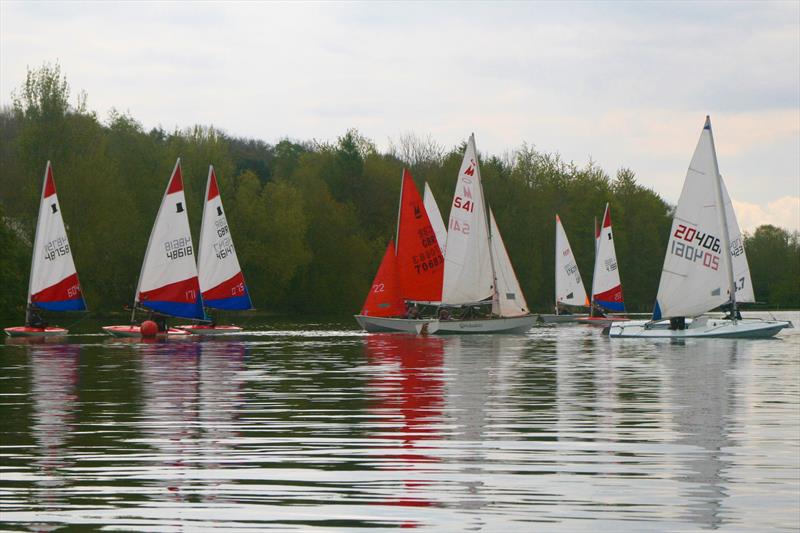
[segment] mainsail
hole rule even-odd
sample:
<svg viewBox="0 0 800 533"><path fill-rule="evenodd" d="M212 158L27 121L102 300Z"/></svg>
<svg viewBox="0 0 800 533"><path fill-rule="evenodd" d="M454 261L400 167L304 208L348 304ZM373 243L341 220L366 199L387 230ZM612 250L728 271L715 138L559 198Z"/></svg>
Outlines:
<svg viewBox="0 0 800 533"><path fill-rule="evenodd" d="M437 302L441 300L444 266L444 258L439 248L434 230L429 219L422 199L410 173L404 169L403 173L396 245L396 258L402 298L408 300Z"/></svg>
<svg viewBox="0 0 800 533"><path fill-rule="evenodd" d="M180 163L178 158L160 206L149 240L137 288L135 302L154 311L169 315L193 319L203 319L204 315L196 265L187 212Z"/></svg>
<svg viewBox="0 0 800 533"><path fill-rule="evenodd" d="M509 257L501 235L498 228L492 211L489 210L490 222L492 257L497 285L497 298L493 303L493 313L503 317L523 316L529 314L527 303L523 294Z"/></svg>
<svg viewBox="0 0 800 533"><path fill-rule="evenodd" d="M47 161L34 242L28 293L28 303L38 308L51 311L80 311L86 308L67 236L55 187L51 163Z"/></svg>
<svg viewBox="0 0 800 533"><path fill-rule="evenodd" d="M566 234L559 216L556 214L556 229L555 252L556 256L555 267L555 290L556 304L561 304L573 306L589 306L589 302L576 261L574 257Z"/></svg>
<svg viewBox="0 0 800 533"><path fill-rule="evenodd" d="M598 305L608 310L618 312L624 311L624 302L614 244L609 205L606 204L603 220L597 239L597 245L592 287L592 300Z"/></svg>
<svg viewBox="0 0 800 533"><path fill-rule="evenodd" d="M386 249L383 259L374 279L360 314L367 316L390 317L403 315L405 311L404 303L400 291L400 282L397 270L394 240L390 242Z"/></svg>
<svg viewBox="0 0 800 533"><path fill-rule="evenodd" d="M223 207L214 168L210 165L205 196L206 200L202 218L198 255L199 284L204 305L210 308L233 310L242 310L251 309L252 305L239 263Z"/></svg>
<svg viewBox="0 0 800 533"><path fill-rule="evenodd" d="M442 216L432 192L427 182L425 182L423 196L423 200L425 208L434 231L441 251L444 256L445 253L445 247L447 236L447 231Z"/></svg>
<svg viewBox="0 0 800 533"><path fill-rule="evenodd" d="M448 223L442 301L443 303L455 305L471 303L493 298L495 294L494 277L489 246L489 232L480 173L473 134L469 138L458 177Z"/></svg>
<svg viewBox="0 0 800 533"><path fill-rule="evenodd" d="M752 298L752 287L737 223L730 207L730 213L721 212L717 191L718 170L710 121L707 117L688 170L673 220L653 316L657 320L662 318L698 316L730 300L726 261L730 262L730 251L727 258L723 255L724 242L722 238L722 217L727 216L732 252L735 243L741 257L735 264L740 276L744 273L743 296ZM724 190L724 204L729 204L729 198ZM745 268L741 267L743 260Z"/></svg>

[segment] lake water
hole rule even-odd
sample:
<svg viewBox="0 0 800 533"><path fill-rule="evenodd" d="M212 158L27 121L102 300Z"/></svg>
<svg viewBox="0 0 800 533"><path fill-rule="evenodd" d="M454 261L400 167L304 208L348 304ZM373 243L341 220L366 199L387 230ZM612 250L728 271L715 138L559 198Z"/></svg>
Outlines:
<svg viewBox="0 0 800 533"><path fill-rule="evenodd" d="M424 337L361 333L351 324L271 324L251 335L198 342L131 343L95 335L75 335L41 344L0 344L0 529L51 531L61 527L145 531L261 530L372 531L408 526L427 531L698 531L797 531L800 526L800 329L785 330L774 340L701 340L682 343L608 339L587 326L536 327L525 336ZM782 316L800 325L799 313L778 313Z"/></svg>

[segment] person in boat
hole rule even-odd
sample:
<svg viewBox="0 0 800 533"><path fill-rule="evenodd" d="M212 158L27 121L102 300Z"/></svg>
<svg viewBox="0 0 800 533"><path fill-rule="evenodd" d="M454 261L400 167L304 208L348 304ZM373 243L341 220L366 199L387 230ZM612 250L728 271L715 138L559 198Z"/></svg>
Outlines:
<svg viewBox="0 0 800 533"><path fill-rule="evenodd" d="M163 333L168 332L168 327L165 316L157 313L151 313L150 320L156 323L158 332Z"/></svg>
<svg viewBox="0 0 800 533"><path fill-rule="evenodd" d="M406 318L411 319L415 319L419 318L419 310L416 304L409 304L408 308L407 309Z"/></svg>
<svg viewBox="0 0 800 533"><path fill-rule="evenodd" d="M740 310L737 308L734 313L731 305L726 305L721 307L725 313L724 320L734 320L732 319L741 320L742 316Z"/></svg>
<svg viewBox="0 0 800 533"><path fill-rule="evenodd" d="M560 302L556 304L556 314L561 315L571 315L572 313L570 309L566 306Z"/></svg>
<svg viewBox="0 0 800 533"><path fill-rule="evenodd" d="M606 316L606 314L604 310L600 305L595 302L594 301L592 305L593 311L593 316L603 318L607 317Z"/></svg>
<svg viewBox="0 0 800 533"><path fill-rule="evenodd" d="M39 312L39 310L31 305L28 308L28 317L26 321L26 327L39 328L43 329L47 327L47 324Z"/></svg>
<svg viewBox="0 0 800 533"><path fill-rule="evenodd" d="M451 320L452 317L450 311L446 308L441 308L438 315L439 320Z"/></svg>
<svg viewBox="0 0 800 533"><path fill-rule="evenodd" d="M670 321L670 330L685 330L686 328L685 317L673 317L669 319Z"/></svg>

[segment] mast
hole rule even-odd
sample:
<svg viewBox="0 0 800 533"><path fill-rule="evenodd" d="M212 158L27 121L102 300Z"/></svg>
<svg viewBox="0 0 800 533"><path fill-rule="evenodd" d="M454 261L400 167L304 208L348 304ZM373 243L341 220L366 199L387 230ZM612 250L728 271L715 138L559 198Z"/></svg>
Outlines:
<svg viewBox="0 0 800 533"><path fill-rule="evenodd" d="M558 272L559 260L558 256L559 252L558 245L558 233L559 217L556 213L556 224L555 247L555 263L554 267L555 295L555 313L557 317L559 315L558 296Z"/></svg>
<svg viewBox="0 0 800 533"><path fill-rule="evenodd" d="M492 236L491 227L489 221L489 210L484 191L481 176L479 180L479 185L484 211L484 216L487 230L489 254L490 258L490 263L492 271L493 289L493 295L492 299L493 307L496 302L498 305L498 311L499 309L499 296L497 288L497 278L495 264L492 249ZM475 146L474 133L472 133L470 139L473 145L475 154L476 166L478 167L478 171L480 174L477 150Z"/></svg>
<svg viewBox="0 0 800 533"><path fill-rule="evenodd" d="M728 279L731 308L731 316L735 321L736 311L736 290L733 273L732 259L730 249L730 239L727 218L725 211L724 197L722 191L722 179L719 170L712 130L710 120L710 116L707 115L704 129L708 129L711 142L711 148L715 174L715 190L718 210L718 214L722 231L721 237L723 261Z"/></svg>

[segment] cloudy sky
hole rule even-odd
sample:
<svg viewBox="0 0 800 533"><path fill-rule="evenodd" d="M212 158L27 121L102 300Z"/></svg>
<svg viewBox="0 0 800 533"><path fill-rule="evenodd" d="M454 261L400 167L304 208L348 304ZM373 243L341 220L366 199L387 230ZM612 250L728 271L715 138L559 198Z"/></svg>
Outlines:
<svg viewBox="0 0 800 533"><path fill-rule="evenodd" d="M446 147L454 146L475 131L479 151L500 155L526 142L584 165L590 158L611 173L624 166L635 170L639 181L675 203L706 114L712 115L720 166L744 230L768 222L792 229L800 228L800 2L671 3L427 2L320 3L198 2L0 2L0 104L9 105L12 91L23 82L27 68L58 60L74 92L86 90L89 107L104 118L111 107L127 111L147 128L159 125L169 129L197 124L214 125L231 134L275 142L282 138L334 140L352 126L383 148L406 132L429 135Z"/></svg>

